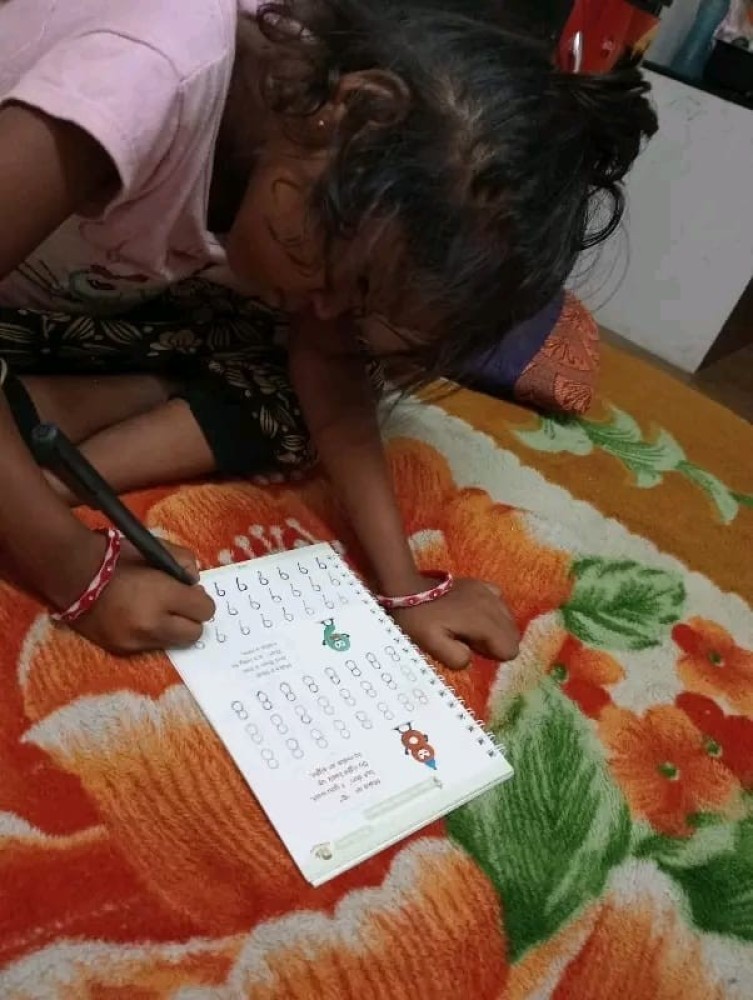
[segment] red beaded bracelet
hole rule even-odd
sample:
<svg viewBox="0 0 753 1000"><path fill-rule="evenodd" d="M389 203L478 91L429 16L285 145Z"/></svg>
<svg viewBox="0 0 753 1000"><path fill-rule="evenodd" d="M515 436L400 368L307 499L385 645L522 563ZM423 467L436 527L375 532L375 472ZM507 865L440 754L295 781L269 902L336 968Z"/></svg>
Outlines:
<svg viewBox="0 0 753 1000"><path fill-rule="evenodd" d="M445 596L452 590L455 581L453 575L447 571L440 574L428 573L424 575L437 581L432 587L424 591L412 595L393 597L378 595L376 599L380 606L389 611L393 611L411 608L431 603Z"/></svg>
<svg viewBox="0 0 753 1000"><path fill-rule="evenodd" d="M73 623L91 609L111 581L118 563L121 550L121 535L116 529L98 529L98 533L102 534L106 537L107 543L103 560L94 577L78 599L65 610L51 615L54 621L66 624Z"/></svg>

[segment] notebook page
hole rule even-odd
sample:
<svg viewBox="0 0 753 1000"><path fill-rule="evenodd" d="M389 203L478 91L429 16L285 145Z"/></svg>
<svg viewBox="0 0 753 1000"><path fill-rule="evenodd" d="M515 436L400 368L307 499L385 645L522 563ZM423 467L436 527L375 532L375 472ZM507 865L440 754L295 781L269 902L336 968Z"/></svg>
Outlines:
<svg viewBox="0 0 753 1000"><path fill-rule="evenodd" d="M452 693L368 596L331 547L322 544L204 573L202 582L217 602L217 612L196 648L168 654L226 746L303 874L316 885L443 814L513 773L501 754Z"/></svg>

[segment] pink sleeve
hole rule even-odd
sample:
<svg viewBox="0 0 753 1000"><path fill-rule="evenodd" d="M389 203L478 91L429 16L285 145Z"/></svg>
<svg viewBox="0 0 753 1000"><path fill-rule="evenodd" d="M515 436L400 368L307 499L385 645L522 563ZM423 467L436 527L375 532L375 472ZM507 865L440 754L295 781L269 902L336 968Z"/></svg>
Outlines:
<svg viewBox="0 0 753 1000"><path fill-rule="evenodd" d="M98 141L111 157L121 178L122 188L114 203L122 203L136 196L147 187L153 174L170 151L180 123L183 92L181 79L166 56L143 42L112 32L93 32L63 41L42 57L4 98L31 106L53 117L76 124Z"/></svg>

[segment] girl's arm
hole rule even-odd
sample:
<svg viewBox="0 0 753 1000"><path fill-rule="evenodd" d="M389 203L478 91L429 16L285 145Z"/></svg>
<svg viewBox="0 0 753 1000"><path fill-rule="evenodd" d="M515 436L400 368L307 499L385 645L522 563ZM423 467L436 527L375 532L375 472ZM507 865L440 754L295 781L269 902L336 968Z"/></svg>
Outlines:
<svg viewBox="0 0 753 1000"><path fill-rule="evenodd" d="M426 590L426 582L417 569L405 534L379 432L374 395L361 358L353 356L353 330L343 321L336 327L307 318L300 321L290 340L290 374L316 449L371 564L382 593L394 596L414 594ZM450 594L435 603L398 612L396 617L403 629L431 655L453 668L467 665L472 649L496 659L510 659L517 654L518 634L511 616L496 591L480 581L461 580Z"/></svg>
<svg viewBox="0 0 753 1000"><path fill-rule="evenodd" d="M2 224L0 235L0 279L12 271L49 235L66 219L85 205L104 205L117 188L117 178L112 162L98 143L76 126L63 122L21 105L12 104L0 110L0 205Z"/></svg>
<svg viewBox="0 0 753 1000"><path fill-rule="evenodd" d="M393 596L411 594L426 589L426 582L417 569L405 535L379 431L374 395L362 358L355 354L352 327L344 320L337 327L306 318L291 336L290 351L291 378L300 402L312 440L368 558L382 592Z"/></svg>
<svg viewBox="0 0 753 1000"><path fill-rule="evenodd" d="M108 157L94 141L73 126L43 116L24 107L11 105L0 112L0 278L14 269L81 204L94 199L112 180L112 167ZM82 525L48 486L17 431L4 396L0 397L0 546L18 573L45 598L59 607L71 603L93 575L102 556L102 542Z"/></svg>
<svg viewBox="0 0 753 1000"><path fill-rule="evenodd" d="M18 105L0 109L0 278L11 271L69 216L85 206L105 205L118 183L110 158L92 138L74 126ZM32 589L54 606L63 609L77 599L97 571L104 552L103 540L81 524L47 483L17 431L4 394L0 390L0 555ZM160 574L124 559L102 598L76 628L99 643L124 652L171 642L192 642L200 630L199 619L212 613L210 600Z"/></svg>

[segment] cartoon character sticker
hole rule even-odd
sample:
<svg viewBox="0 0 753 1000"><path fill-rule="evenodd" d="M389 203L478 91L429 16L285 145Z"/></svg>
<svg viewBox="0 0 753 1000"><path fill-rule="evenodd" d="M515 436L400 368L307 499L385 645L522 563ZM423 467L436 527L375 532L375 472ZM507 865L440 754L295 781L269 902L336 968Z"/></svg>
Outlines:
<svg viewBox="0 0 753 1000"><path fill-rule="evenodd" d="M351 647L351 643L350 636L346 633L338 632L335 625L334 619L328 619L320 623L324 629L323 640L322 644L334 652L343 653L348 652Z"/></svg>
<svg viewBox="0 0 753 1000"><path fill-rule="evenodd" d="M400 735L401 741L405 749L405 754L413 757L413 759L435 771L437 770L437 763L434 749L428 741L428 736L415 729L411 721L395 728Z"/></svg>

